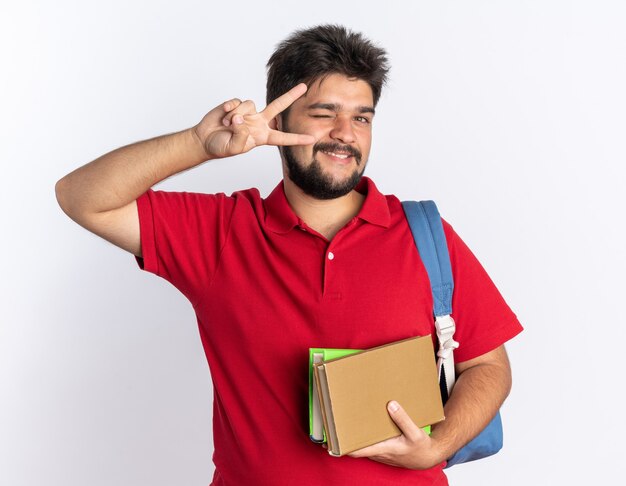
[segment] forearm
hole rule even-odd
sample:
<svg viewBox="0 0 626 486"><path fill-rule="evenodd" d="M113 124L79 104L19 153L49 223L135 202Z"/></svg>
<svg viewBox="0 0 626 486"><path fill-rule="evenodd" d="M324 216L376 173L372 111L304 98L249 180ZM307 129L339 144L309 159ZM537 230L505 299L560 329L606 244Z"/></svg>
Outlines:
<svg viewBox="0 0 626 486"><path fill-rule="evenodd" d="M59 203L66 213L70 215L101 213L123 207L133 201L155 184L175 174L200 164L208 158L201 143L193 133L193 128L122 147L104 155L68 174L57 183L56 190Z"/></svg>
<svg viewBox="0 0 626 486"><path fill-rule="evenodd" d="M510 391L511 387L511 372L504 348L496 351L501 355L498 360L494 362L475 365L464 370L458 377L453 391L445 407L445 420L434 427L431 436L441 453L442 460L449 457L480 433L495 415Z"/></svg>
<svg viewBox="0 0 626 486"><path fill-rule="evenodd" d="M207 113L197 125L187 130L130 145L113 151L74 171L58 181L55 188L58 202L66 214L80 225L117 246L137 256L142 256L140 219L136 200L152 186L170 176L196 166L207 160L236 156L262 145L311 145L316 141L312 135L287 133L275 130L275 120L278 115L306 92L306 85L301 83L273 101L260 113L251 101L242 102L235 98L220 104Z"/></svg>

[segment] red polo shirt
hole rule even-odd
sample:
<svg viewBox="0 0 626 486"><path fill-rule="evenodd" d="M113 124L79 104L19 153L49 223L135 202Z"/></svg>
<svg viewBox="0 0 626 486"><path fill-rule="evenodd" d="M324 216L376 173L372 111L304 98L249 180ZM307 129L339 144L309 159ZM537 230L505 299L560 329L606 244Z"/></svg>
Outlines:
<svg viewBox="0 0 626 486"><path fill-rule="evenodd" d="M308 436L308 347L368 348L417 335L434 334L431 295L428 278L420 260L398 198L380 194L372 181L364 177L357 190L367 195L361 210L330 242L299 219L288 205L281 182L265 200L256 189L235 192L233 196L149 191L138 199L143 259L138 259L141 267L168 280L188 298L196 312L201 337L211 371L214 388L213 428L215 474L212 485L311 485L326 484L393 485L447 485L441 466L425 471L412 471L362 459L331 457L322 447L311 442ZM471 359L499 346L522 330L519 323L475 257L448 224L444 224L455 281L453 308L457 327L455 338L462 344L455 354L457 362Z"/></svg>

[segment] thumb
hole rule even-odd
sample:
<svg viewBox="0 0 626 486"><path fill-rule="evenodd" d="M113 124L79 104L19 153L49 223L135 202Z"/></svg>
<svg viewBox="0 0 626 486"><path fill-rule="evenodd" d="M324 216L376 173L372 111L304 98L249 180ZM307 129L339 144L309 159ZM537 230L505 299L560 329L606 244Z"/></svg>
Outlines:
<svg viewBox="0 0 626 486"><path fill-rule="evenodd" d="M229 152L234 155L242 153L245 151L246 145L249 135L249 128L245 123L242 115L235 115L232 119L231 129L233 134L229 143Z"/></svg>
<svg viewBox="0 0 626 486"><path fill-rule="evenodd" d="M417 440L425 435L425 434L413 421L406 411L402 408L398 402L394 401L390 401L387 405L388 412L391 418L401 431L404 436L411 441Z"/></svg>

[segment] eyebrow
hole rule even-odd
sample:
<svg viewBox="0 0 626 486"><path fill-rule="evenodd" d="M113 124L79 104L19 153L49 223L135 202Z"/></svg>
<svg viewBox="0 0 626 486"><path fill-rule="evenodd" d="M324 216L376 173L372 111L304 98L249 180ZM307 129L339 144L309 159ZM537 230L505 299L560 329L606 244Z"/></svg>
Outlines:
<svg viewBox="0 0 626 486"><path fill-rule="evenodd" d="M340 111L342 105L334 103L323 103L315 103L308 106L307 109L311 110L312 109L323 109L336 112ZM359 113L370 113L375 114L375 109L370 106L358 106L357 109Z"/></svg>

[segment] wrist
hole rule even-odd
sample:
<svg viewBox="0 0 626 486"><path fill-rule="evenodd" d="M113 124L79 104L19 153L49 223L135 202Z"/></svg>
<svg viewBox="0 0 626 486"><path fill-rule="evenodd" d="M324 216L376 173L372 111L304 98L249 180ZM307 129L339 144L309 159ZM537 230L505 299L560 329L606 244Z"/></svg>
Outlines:
<svg viewBox="0 0 626 486"><path fill-rule="evenodd" d="M431 463L430 467L434 467L442 463L448 459L449 455L447 450L442 443L438 438L434 437L435 438L431 438L431 448L429 456L430 462Z"/></svg>
<svg viewBox="0 0 626 486"><path fill-rule="evenodd" d="M198 127L197 125L193 127L183 131L183 132L187 138L187 142L194 155L194 159L201 161L199 163L207 161L213 158L208 152L203 140L198 132Z"/></svg>
<svg viewBox="0 0 626 486"><path fill-rule="evenodd" d="M434 425L430 436L432 447L433 457L437 464L448 460L456 451L456 440L457 436L447 416L446 420L438 424Z"/></svg>

